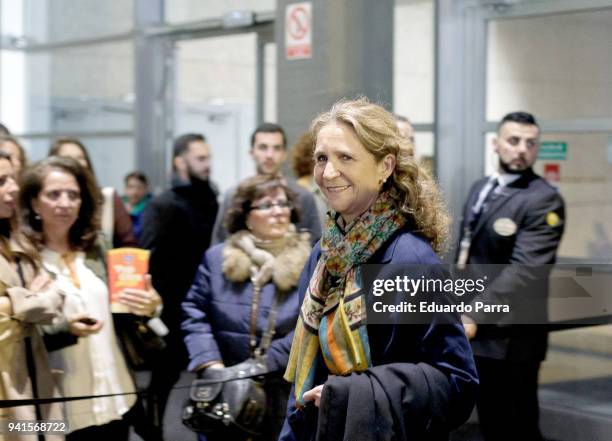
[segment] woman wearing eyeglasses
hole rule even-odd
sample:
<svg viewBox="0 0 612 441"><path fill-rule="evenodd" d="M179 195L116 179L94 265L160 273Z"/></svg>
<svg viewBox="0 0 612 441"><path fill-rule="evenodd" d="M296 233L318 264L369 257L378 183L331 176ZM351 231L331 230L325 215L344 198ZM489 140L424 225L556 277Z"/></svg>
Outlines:
<svg viewBox="0 0 612 441"><path fill-rule="evenodd" d="M245 180L237 190L226 218L226 225L231 235L223 244L216 245L207 251L196 275L193 285L183 303L185 318L182 326L190 359L189 369L207 377L211 370L232 366L264 353L267 373L264 385L266 395L264 423L254 431L262 433L252 439L263 440L276 440L283 421L290 386L281 379L287 364L289 350L298 313L297 287L300 275L311 249L308 233L297 233L294 226L298 219L293 195L281 177L262 175ZM235 424L229 424L226 429L207 434L200 439L215 440L222 436L228 439L248 439L248 435L238 429ZM267 333L271 339L269 346L263 337Z"/></svg>

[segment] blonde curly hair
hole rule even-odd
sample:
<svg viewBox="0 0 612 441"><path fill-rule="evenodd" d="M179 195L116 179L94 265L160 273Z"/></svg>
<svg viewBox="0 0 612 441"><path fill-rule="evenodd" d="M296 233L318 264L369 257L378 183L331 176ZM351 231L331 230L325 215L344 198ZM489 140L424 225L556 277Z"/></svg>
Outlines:
<svg viewBox="0 0 612 441"><path fill-rule="evenodd" d="M426 238L436 252L442 252L446 250L449 231L449 216L437 185L429 174L414 157L414 148L410 141L400 136L395 119L392 114L379 105L372 103L364 97L353 100L342 100L335 103L329 111L320 114L313 120L310 130L315 141L320 130L325 126L334 122L341 122L351 127L361 143L374 157L377 163L389 154L396 158L396 165L393 173L383 186L383 190L389 190L391 195L397 202L399 208L414 226L415 230Z"/></svg>

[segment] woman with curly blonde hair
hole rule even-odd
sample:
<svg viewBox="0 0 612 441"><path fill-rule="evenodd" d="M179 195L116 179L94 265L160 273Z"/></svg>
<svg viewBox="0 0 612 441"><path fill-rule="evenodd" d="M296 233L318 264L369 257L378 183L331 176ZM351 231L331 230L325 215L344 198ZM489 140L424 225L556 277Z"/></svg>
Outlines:
<svg viewBox="0 0 612 441"><path fill-rule="evenodd" d="M302 276L299 293L302 304L284 379L293 384L287 418L280 439L325 440L348 439L372 440L387 439L446 439L449 431L466 420L472 410L477 381L473 357L458 316L452 315L443 322L436 316L419 317L416 324L401 326L402 313L391 311L387 320L374 325L368 305L373 298L367 287L366 264L404 265L402 274L418 279L414 265L434 267L440 262L435 252L442 250L446 237L448 218L435 184L416 162L410 144L400 136L393 116L383 108L362 98L354 101L341 101L313 121L311 128L314 140L315 180L331 205L322 238L313 251ZM375 278L389 276L388 265L377 267Z"/></svg>
<svg viewBox="0 0 612 441"><path fill-rule="evenodd" d="M415 231L427 238L435 252L444 251L448 237L449 218L437 186L427 171L416 160L412 143L400 135L393 116L383 108L364 99L353 101L343 101L336 103L330 111L321 115L312 122L313 137L325 126L334 121L342 122L351 126L357 139L374 158L376 163L388 155L395 156L395 166L393 172L382 185L382 191L389 191L391 198L397 201L399 210L415 225Z"/></svg>

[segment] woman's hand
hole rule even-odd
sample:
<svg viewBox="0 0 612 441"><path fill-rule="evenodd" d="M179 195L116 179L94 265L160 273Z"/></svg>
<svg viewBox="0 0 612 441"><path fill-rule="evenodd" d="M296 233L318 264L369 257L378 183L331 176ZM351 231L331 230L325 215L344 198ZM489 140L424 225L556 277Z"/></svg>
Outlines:
<svg viewBox="0 0 612 441"><path fill-rule="evenodd" d="M303 398L305 403L312 401L314 401L314 405L318 408L320 404L321 397L324 386L325 385L320 385L304 393Z"/></svg>
<svg viewBox="0 0 612 441"><path fill-rule="evenodd" d="M49 274L45 271L41 272L35 277L31 281L28 286L29 290L36 292L42 291L48 287L52 280Z"/></svg>
<svg viewBox="0 0 612 441"><path fill-rule="evenodd" d="M127 306L133 314L140 316L153 316L157 309L162 303L162 299L152 286L151 277L148 273L145 277L145 289L126 289L119 295L119 302Z"/></svg>
<svg viewBox="0 0 612 441"><path fill-rule="evenodd" d="M216 362L207 366L205 369L224 369L225 367L224 363L220 362Z"/></svg>
<svg viewBox="0 0 612 441"><path fill-rule="evenodd" d="M74 335L81 337L86 337L92 334L98 333L103 326L103 321L92 318L89 314L85 313L80 313L68 318L68 324L70 332Z"/></svg>
<svg viewBox="0 0 612 441"><path fill-rule="evenodd" d="M60 313L63 300L63 296L57 290L32 290L20 287L11 287L6 290L6 294L10 300L10 305L4 305L2 312L9 312L13 318L28 323L47 324L51 324L55 317ZM41 281L35 282L35 288L48 286L48 282Z"/></svg>
<svg viewBox="0 0 612 441"><path fill-rule="evenodd" d="M475 337L478 328L476 322L470 317L462 314L461 318L463 325L466 337L469 339L467 340L471 340Z"/></svg>
<svg viewBox="0 0 612 441"><path fill-rule="evenodd" d="M195 369L195 372L198 378L203 378L204 373L209 369L213 370L224 369L225 367L224 363L219 361L215 361L217 362L212 362L204 364L200 366Z"/></svg>

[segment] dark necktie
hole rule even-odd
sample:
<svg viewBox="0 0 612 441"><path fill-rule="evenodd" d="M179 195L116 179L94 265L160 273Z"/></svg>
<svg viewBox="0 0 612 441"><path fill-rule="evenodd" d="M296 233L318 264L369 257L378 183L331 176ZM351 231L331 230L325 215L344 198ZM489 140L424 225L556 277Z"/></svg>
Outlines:
<svg viewBox="0 0 612 441"><path fill-rule="evenodd" d="M491 202L497 197L495 191L499 185L499 180L496 178L487 184L490 188L483 201L479 204L477 199L476 204L471 208L472 214L470 221L470 231L473 231L477 224L479 219L482 214L487 212L490 207Z"/></svg>
<svg viewBox="0 0 612 441"><path fill-rule="evenodd" d="M497 198L498 194L496 194L496 191L499 186L499 181L500 180L496 179L493 181L493 185L492 187L486 196L482 205L480 212L480 214L486 213L490 207L491 203Z"/></svg>

